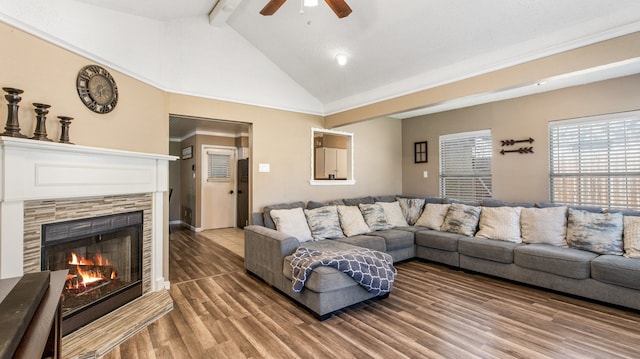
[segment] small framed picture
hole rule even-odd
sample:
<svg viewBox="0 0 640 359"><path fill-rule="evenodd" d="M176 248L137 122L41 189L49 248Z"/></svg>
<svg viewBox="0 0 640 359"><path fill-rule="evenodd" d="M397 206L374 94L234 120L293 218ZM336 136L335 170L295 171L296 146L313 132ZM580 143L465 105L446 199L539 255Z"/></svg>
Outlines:
<svg viewBox="0 0 640 359"><path fill-rule="evenodd" d="M414 145L414 163L426 163L428 162L427 151L427 141L423 141L419 142L415 142Z"/></svg>
<svg viewBox="0 0 640 359"><path fill-rule="evenodd" d="M182 149L182 157L180 157L184 160L185 159L189 159L193 157L193 146L189 146Z"/></svg>

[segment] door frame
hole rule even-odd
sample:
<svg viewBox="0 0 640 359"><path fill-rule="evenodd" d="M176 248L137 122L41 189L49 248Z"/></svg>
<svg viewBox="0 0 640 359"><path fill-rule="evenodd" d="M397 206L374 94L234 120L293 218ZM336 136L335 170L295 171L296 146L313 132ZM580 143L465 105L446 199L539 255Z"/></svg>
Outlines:
<svg viewBox="0 0 640 359"><path fill-rule="evenodd" d="M200 199L200 206L199 210L200 214L200 226L201 231L205 230L204 225L205 212L204 207L204 195L205 187L204 178L208 168L204 165L207 161L206 151L210 149L214 149L233 150L234 156L237 163L238 152L238 148L233 146L213 145L202 144L200 151L201 158L200 169L201 167L199 182L200 180L200 189L199 193ZM233 179L233 203L232 207L233 215L233 228L236 228L237 224L237 201L238 179L237 169L235 169ZM234 162L229 165L234 166Z"/></svg>

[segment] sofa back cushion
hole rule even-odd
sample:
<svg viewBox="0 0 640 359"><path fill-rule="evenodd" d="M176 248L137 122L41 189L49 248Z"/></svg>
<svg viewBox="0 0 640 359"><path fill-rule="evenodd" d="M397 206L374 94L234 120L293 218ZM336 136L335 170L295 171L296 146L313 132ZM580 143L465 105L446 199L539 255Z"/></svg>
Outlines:
<svg viewBox="0 0 640 359"><path fill-rule="evenodd" d="M311 241L313 238L304 213L302 208L298 207L290 209L274 209L269 212L276 226L276 230L285 233L298 239L299 242L304 242Z"/></svg>
<svg viewBox="0 0 640 359"><path fill-rule="evenodd" d="M623 242L622 238L623 230L623 215L620 213L595 213L569 208L568 211L567 234L567 242L570 247L578 249L585 250L600 254L623 255Z"/></svg>
<svg viewBox="0 0 640 359"><path fill-rule="evenodd" d="M313 209L305 209L304 211L309 228L314 239L318 240L344 238L344 234L341 228L338 214L336 206L325 206Z"/></svg>
<svg viewBox="0 0 640 359"><path fill-rule="evenodd" d="M528 243L539 243L555 245L556 246L567 247L566 237L567 219L567 207L563 206L558 207L536 208L523 208L520 217L520 222L523 242Z"/></svg>

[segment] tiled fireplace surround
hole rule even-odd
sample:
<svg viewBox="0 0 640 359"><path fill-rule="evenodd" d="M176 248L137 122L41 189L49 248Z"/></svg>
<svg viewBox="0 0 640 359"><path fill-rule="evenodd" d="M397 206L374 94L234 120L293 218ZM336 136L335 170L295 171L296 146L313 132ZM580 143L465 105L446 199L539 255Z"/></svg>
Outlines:
<svg viewBox="0 0 640 359"><path fill-rule="evenodd" d="M166 309L168 294L158 299L168 284L163 276L163 244L164 192L168 192L168 163L175 158L170 156L122 151L6 137L0 137L0 278L9 278L40 270L41 224L140 210L144 212L143 235L143 297L126 305L131 312L148 312L151 317ZM72 357L70 349L74 349L77 354L84 355L83 350L99 352L100 348L65 348L63 339L63 356ZM103 344L103 349L125 339L122 333L101 333L100 338L113 334L112 344ZM149 309L150 302L154 302L162 308ZM81 342L71 339L73 346L84 346ZM138 322L148 322L151 318L138 318ZM136 328L126 328L125 337Z"/></svg>

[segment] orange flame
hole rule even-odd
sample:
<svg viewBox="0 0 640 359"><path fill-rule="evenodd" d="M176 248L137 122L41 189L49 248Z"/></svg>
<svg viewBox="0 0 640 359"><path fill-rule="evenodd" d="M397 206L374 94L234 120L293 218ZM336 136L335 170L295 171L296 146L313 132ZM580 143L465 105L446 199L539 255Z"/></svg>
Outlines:
<svg viewBox="0 0 640 359"><path fill-rule="evenodd" d="M99 270L84 269L80 266L107 266L111 265L110 261L105 257L98 253L91 260L83 257L78 258L77 253L71 252L71 259L68 263L72 265L76 265L78 276L71 275L79 280L72 284L73 281L68 277L67 279L69 284L68 288L76 287L74 288L85 287L91 283L95 283L107 279ZM110 274L110 279L116 279L117 275L115 271Z"/></svg>

